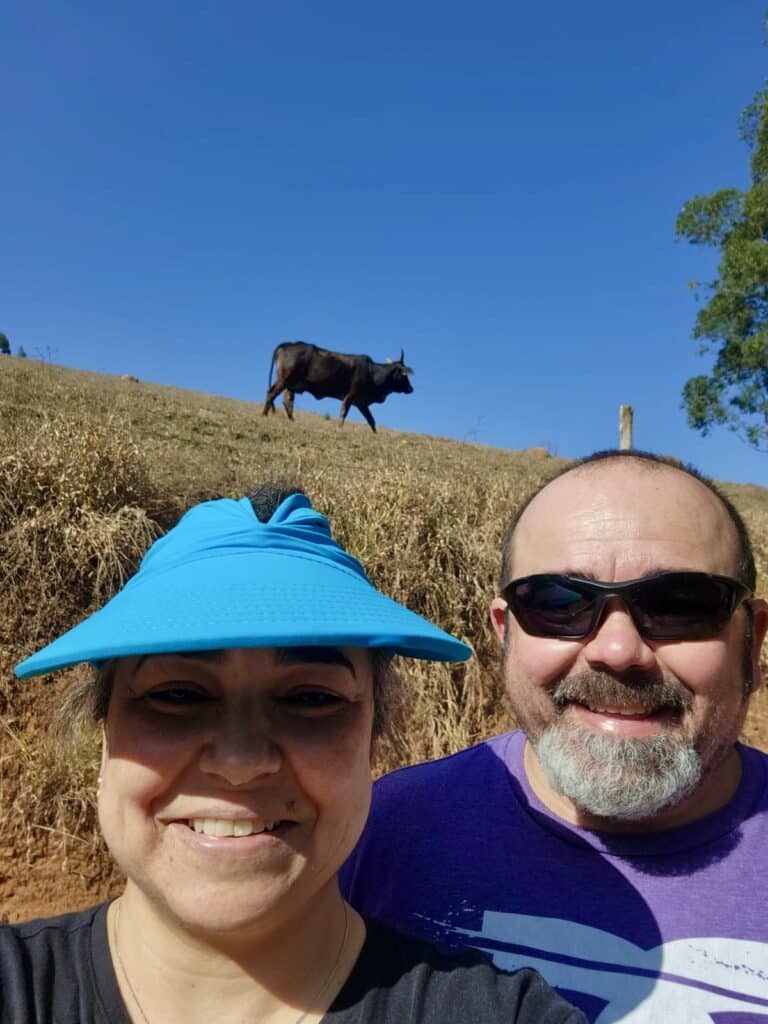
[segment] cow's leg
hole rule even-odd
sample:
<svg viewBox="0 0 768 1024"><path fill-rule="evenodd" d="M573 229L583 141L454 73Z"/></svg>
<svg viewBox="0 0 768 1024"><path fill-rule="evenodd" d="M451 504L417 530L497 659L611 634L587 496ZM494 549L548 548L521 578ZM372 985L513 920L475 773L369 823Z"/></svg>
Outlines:
<svg viewBox="0 0 768 1024"><path fill-rule="evenodd" d="M352 398L351 394L349 394L343 399L340 411L339 426L343 426L351 404Z"/></svg>
<svg viewBox="0 0 768 1024"><path fill-rule="evenodd" d="M262 415L267 416L270 411L274 413L275 412L274 403L276 399L283 390L283 385L278 379L268 390L265 400Z"/></svg>
<svg viewBox="0 0 768 1024"><path fill-rule="evenodd" d="M294 392L289 389L286 389L283 397L283 405L287 415L290 420L293 420L294 398Z"/></svg>
<svg viewBox="0 0 768 1024"><path fill-rule="evenodd" d="M374 433L376 432L376 426L374 418L369 409L368 405L358 405L358 407L368 423Z"/></svg>

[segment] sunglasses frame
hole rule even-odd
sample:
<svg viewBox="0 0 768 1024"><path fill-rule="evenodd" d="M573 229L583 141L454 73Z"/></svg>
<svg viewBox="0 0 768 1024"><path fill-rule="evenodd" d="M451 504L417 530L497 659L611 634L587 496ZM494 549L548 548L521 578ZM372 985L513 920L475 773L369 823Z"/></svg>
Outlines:
<svg viewBox="0 0 768 1024"><path fill-rule="evenodd" d="M722 631L738 607L753 596L753 591L744 584L730 577L690 570L657 572L651 575L617 583L606 583L564 573L542 573L516 578L501 588L500 594L523 630L530 635L552 639L583 640L592 635L600 625L606 603L612 597L622 601L638 632L644 639L674 641L697 640L712 638ZM644 613L635 603L633 592L655 581L675 578L715 581L725 586L729 597L727 611L714 628L665 631L648 628L642 618ZM562 633L552 630L531 629L524 621L526 614L514 592L515 588L530 581L561 583L594 600L588 629L574 633Z"/></svg>

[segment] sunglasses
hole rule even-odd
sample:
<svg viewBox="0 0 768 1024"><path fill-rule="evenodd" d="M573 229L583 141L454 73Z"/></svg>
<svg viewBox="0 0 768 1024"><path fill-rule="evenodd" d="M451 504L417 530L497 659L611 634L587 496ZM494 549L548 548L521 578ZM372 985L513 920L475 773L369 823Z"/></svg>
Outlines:
<svg viewBox="0 0 768 1024"><path fill-rule="evenodd" d="M740 603L753 596L749 588L731 578L694 571L660 573L620 583L603 583L564 574L537 574L513 580L500 591L524 632L535 636L565 639L584 639L594 632L601 618L606 601L617 597L624 604L641 636L653 640L699 640L716 636L725 626Z"/></svg>

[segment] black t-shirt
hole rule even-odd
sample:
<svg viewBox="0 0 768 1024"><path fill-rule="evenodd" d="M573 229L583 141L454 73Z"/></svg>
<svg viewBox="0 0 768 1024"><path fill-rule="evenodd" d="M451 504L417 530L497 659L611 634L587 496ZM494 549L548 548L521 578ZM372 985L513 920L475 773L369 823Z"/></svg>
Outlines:
<svg viewBox="0 0 768 1024"><path fill-rule="evenodd" d="M499 972L480 955L470 951L454 956L443 955L433 947L374 922L367 922L367 937L352 972L323 1019L322 1024L558 1024L586 1024L584 1017L558 997L534 971L524 970L511 974ZM107 903L82 912L13 926L0 926L0 1023L5 1024L130 1024L109 954L106 925Z"/></svg>

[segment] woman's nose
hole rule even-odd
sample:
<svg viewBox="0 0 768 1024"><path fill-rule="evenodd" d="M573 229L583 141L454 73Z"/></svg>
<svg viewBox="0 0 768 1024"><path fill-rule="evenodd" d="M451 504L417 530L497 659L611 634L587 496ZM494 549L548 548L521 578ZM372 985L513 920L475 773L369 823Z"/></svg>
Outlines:
<svg viewBox="0 0 768 1024"><path fill-rule="evenodd" d="M206 773L218 775L232 785L244 785L261 776L274 774L280 771L283 761L282 751L272 734L269 724L263 717L234 711L216 723L216 727L203 748L200 758L200 769Z"/></svg>

